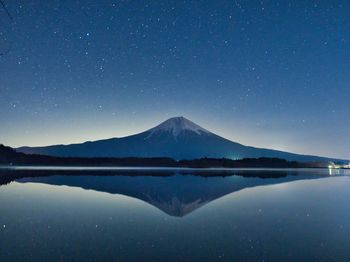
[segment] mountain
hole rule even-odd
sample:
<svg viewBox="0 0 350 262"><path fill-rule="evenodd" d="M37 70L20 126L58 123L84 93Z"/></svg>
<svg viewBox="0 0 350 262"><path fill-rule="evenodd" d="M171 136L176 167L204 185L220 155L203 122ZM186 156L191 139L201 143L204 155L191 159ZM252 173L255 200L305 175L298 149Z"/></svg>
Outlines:
<svg viewBox="0 0 350 262"><path fill-rule="evenodd" d="M186 159L194 159L206 157L215 158L228 158L233 159L266 157L271 158L279 158L291 161L308 162L313 162L338 161L333 159L315 156L297 154L268 149L257 148L243 145L229 140L219 136L207 130L187 119L183 117L175 117L167 120L159 125L144 132L138 134L120 138L114 138L77 144L63 145L58 145L39 147L22 147L15 149L19 152L64 157L169 157L177 160Z"/></svg>

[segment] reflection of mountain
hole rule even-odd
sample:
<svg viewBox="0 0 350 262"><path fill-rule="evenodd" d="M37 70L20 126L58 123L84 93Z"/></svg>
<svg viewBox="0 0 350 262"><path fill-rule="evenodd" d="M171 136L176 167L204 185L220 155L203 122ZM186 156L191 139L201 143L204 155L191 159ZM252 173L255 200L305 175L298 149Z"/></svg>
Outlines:
<svg viewBox="0 0 350 262"><path fill-rule="evenodd" d="M247 188L262 185L274 184L303 179L314 178L321 177L317 175L293 175L293 173L281 172L273 174L274 178L245 177L237 175L222 177L206 177L187 175L177 175L157 177L155 176L104 176L86 175L86 172L82 172L72 175L66 176L60 175L22 178L16 181L23 182L43 183L53 185L64 185L72 187L79 187L85 189L93 190L115 194L120 194L142 200L158 208L164 212L172 216L182 217L190 213L208 203L225 195ZM267 171L265 171L262 176L267 177ZM252 174L259 175L256 171Z"/></svg>

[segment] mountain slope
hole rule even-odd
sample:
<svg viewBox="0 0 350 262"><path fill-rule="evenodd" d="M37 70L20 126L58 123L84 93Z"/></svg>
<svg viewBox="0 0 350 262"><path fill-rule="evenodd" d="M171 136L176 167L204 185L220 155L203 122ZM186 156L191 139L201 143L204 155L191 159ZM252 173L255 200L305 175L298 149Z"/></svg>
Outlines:
<svg viewBox="0 0 350 262"><path fill-rule="evenodd" d="M18 152L39 154L68 157L170 157L178 160L183 159L192 159L204 157L221 158L233 158L237 159L244 158L272 157L281 158L292 161L308 162L325 161L334 160L321 157L302 155L274 150L256 148L247 146L228 140L213 133L199 126L183 117L176 117L169 119L157 126L144 132L134 135L121 138L114 138L78 144L64 145L58 145L42 147L22 147L17 149Z"/></svg>

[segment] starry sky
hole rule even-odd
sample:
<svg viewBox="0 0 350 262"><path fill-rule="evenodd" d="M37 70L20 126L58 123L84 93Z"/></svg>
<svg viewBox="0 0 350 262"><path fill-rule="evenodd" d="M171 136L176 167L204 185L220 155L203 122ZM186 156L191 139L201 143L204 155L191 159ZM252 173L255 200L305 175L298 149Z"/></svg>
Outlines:
<svg viewBox="0 0 350 262"><path fill-rule="evenodd" d="M220 135L247 145L350 159L350 85L350 1L286 1L231 1L226 0L210 1L137 1L79 1L75 0L57 1L4 1L12 18L0 7L0 61L0 143L12 146L58 144L125 136L143 131L173 116L183 116Z"/></svg>

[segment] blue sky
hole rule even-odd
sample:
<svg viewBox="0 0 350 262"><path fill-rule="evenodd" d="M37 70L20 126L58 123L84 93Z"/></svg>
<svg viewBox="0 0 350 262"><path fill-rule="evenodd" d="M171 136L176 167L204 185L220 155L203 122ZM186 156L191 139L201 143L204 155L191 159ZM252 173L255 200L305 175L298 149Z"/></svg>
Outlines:
<svg viewBox="0 0 350 262"><path fill-rule="evenodd" d="M0 9L0 51L10 48L9 52L0 57L0 142L12 146L68 143L133 134L151 127L168 118L181 115L225 137L245 144L297 152L337 157L350 158L349 84L350 38L350 3L345 1L49 1L5 1L14 20L9 19L4 11Z"/></svg>

